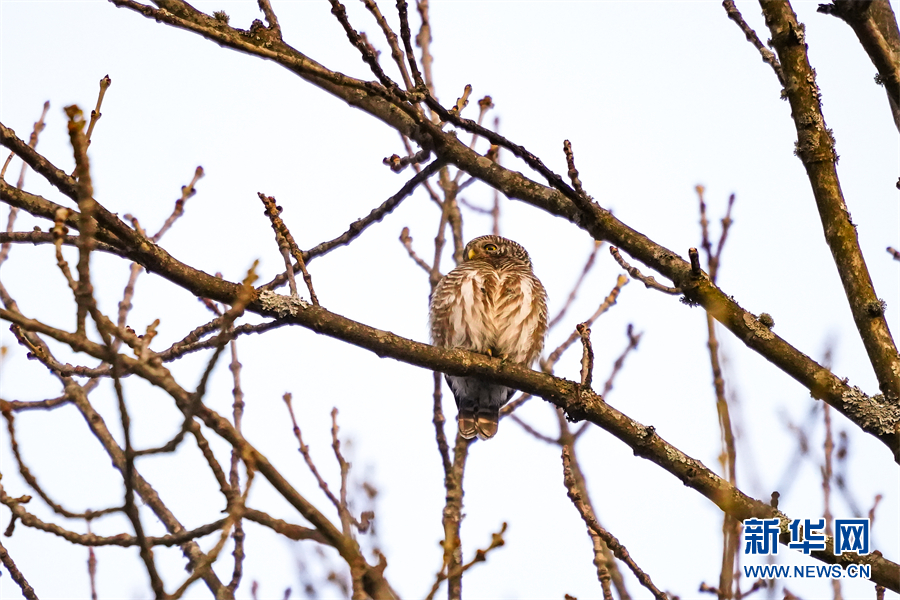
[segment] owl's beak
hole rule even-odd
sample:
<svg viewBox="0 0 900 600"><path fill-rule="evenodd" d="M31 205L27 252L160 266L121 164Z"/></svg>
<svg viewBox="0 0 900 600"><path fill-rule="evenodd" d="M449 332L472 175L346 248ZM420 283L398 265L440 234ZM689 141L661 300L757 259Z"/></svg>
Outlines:
<svg viewBox="0 0 900 600"><path fill-rule="evenodd" d="M472 260L476 254L474 249L470 249L467 256L467 260Z"/></svg>

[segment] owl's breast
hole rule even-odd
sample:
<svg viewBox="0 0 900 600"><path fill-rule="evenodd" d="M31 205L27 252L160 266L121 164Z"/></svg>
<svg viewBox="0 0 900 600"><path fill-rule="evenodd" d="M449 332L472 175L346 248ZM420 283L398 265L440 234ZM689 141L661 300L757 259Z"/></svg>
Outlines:
<svg viewBox="0 0 900 600"><path fill-rule="evenodd" d="M467 272L461 277L450 312L451 345L507 358L517 362L530 362L539 351L543 341L543 331L538 332L540 314L545 312L542 290L535 289L535 282L533 278L514 271L499 271L491 269L481 269ZM536 338L540 338L535 349Z"/></svg>

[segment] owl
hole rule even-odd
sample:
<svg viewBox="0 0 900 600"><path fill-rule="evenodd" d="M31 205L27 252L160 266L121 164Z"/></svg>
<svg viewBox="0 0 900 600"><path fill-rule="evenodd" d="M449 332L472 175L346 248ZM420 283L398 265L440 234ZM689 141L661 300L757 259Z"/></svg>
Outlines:
<svg viewBox="0 0 900 600"><path fill-rule="evenodd" d="M465 246L463 261L439 281L430 301L430 327L433 344L440 347L464 349L530 366L541 352L547 327L546 291L533 272L530 257L524 248L517 243L499 236L489 235L473 239ZM458 433L467 440L477 436L482 439L492 438L497 432L500 408L510 399L515 389L476 378L446 375L446 380L454 395L458 409Z"/></svg>

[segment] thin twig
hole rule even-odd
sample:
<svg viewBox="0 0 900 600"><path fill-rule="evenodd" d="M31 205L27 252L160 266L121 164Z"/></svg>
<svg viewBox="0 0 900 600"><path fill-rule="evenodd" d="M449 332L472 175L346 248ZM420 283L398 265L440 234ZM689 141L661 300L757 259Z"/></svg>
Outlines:
<svg viewBox="0 0 900 600"><path fill-rule="evenodd" d="M43 130L45 126L44 121L50 106L49 101L45 101L40 118L34 124L28 145L32 149L36 148L40 134ZM7 234L12 234L14 225L18 211L18 207L10 206L10 211L8 217L6 231ZM0 247L0 266L4 263L8 256L10 249L10 241L4 241ZM25 175L27 168L27 163L23 162L16 188L20 190L23 188ZM11 152L5 163L0 174L0 180L4 179L5 171L16 152Z"/></svg>
<svg viewBox="0 0 900 600"><path fill-rule="evenodd" d="M460 204L464 206L477 213L488 215L492 215L492 209L486 208L481 207L473 204L464 198L460 197L458 200ZM476 178L471 178L462 183L459 188L461 190L469 184L477 180Z"/></svg>
<svg viewBox="0 0 900 600"><path fill-rule="evenodd" d="M187 433L196 425L194 418L197 408L201 404L202 398L205 394L208 380L227 342L227 338L217 338L217 345L205 368L192 401L184 413L181 427L174 437L161 446L134 451L134 456L145 456L157 454L171 453L177 450Z"/></svg>
<svg viewBox="0 0 900 600"><path fill-rule="evenodd" d="M591 389L594 363L594 354L591 343L590 338L591 331L587 322L576 325L576 331L581 339L583 347L583 352L581 362L581 390Z"/></svg>
<svg viewBox="0 0 900 600"><path fill-rule="evenodd" d="M438 573L430 593L426 596L426 600L433 600L442 582L451 577L455 577L460 576L478 563L486 561L489 553L496 548L502 547L505 543L503 536L507 528L507 524L505 521L497 533L492 534L491 542L486 548L476 550L475 556L468 562L459 566L452 572L446 573L443 568Z"/></svg>
<svg viewBox="0 0 900 600"><path fill-rule="evenodd" d="M444 538L442 543L445 569L448 574L448 600L461 600L462 594L462 575L459 570L463 563L460 535L460 528L462 519L463 495L463 482L469 447L473 441L457 435L455 444L453 466L450 476L445 478L446 501L442 517L442 523L444 531Z"/></svg>
<svg viewBox="0 0 900 600"><path fill-rule="evenodd" d="M68 228L64 224L70 212L68 208L61 208L57 210L52 233L54 237L55 255L57 261L57 265L64 277L68 286L77 299L79 292L78 282L74 278L69 266L62 253L62 241L68 232Z"/></svg>
<svg viewBox="0 0 900 600"><path fill-rule="evenodd" d="M2 563L9 573L14 582L18 585L21 590L24 597L30 600L39 600L33 587L29 583L24 576L18 569L15 563L4 546L0 542L0 563Z"/></svg>
<svg viewBox="0 0 900 600"><path fill-rule="evenodd" d="M341 445L339 437L339 428L337 422L338 409L334 407L331 412L332 422L332 448L339 466L340 474L340 501L338 507L338 511L343 533L348 539L352 539L352 525L356 522L350 513L347 495L347 482L350 468L350 464L346 461L341 451ZM365 592L364 585L365 567L355 562L348 562L351 574L352 600L364 600L370 597Z"/></svg>
<svg viewBox="0 0 900 600"><path fill-rule="evenodd" d="M611 582L615 587L621 600L630 600L630 595L627 590L625 583L614 556L609 548L597 533L588 528L588 533L593 545L594 555L593 562L597 570L597 574L604 596L604 600L612 600ZM556 414L560 432L557 442L568 453L571 478L575 491L588 511L594 512L593 505L587 487L587 483L578 461L575 446L578 435L573 434L565 415L561 410L557 409Z"/></svg>
<svg viewBox="0 0 900 600"><path fill-rule="evenodd" d="M535 438L548 444L557 445L560 443L558 438L554 438L537 430L515 414L508 414L509 418L520 426L528 433Z"/></svg>
<svg viewBox="0 0 900 600"><path fill-rule="evenodd" d="M870 526L875 520L876 510L883 498L883 494L878 494L874 497L873 506L869 509L868 513L868 517L870 521Z"/></svg>
<svg viewBox="0 0 900 600"><path fill-rule="evenodd" d="M416 37L416 43L421 49L421 60L423 68L424 78L427 93L434 98L437 99L434 83L432 71L433 58L430 52L430 46L433 40L431 31L428 0L417 0L416 5L421 20L419 32ZM433 114L433 120L437 121L437 116Z"/></svg>
<svg viewBox="0 0 900 600"><path fill-rule="evenodd" d="M32 410L52 410L68 403L70 400L66 394L55 398L36 401L15 401L17 400L8 401L8 405L13 412Z"/></svg>
<svg viewBox="0 0 900 600"><path fill-rule="evenodd" d="M440 185L444 192L442 223L446 222L450 227L454 245L453 257L456 264L462 263L463 258L463 252L465 245L463 242L462 225L462 218L457 200L457 195L460 187L450 178L448 169L445 168L440 171L439 177ZM440 226L439 237L443 238L443 233L444 227ZM437 264L432 271L437 273Z"/></svg>
<svg viewBox="0 0 900 600"><path fill-rule="evenodd" d="M16 152L11 151L4 162L2 168L0 168L0 180L5 180L5 175L9 165L14 157ZM23 161L23 165L25 164Z"/></svg>
<svg viewBox="0 0 900 600"><path fill-rule="evenodd" d="M722 228L715 254L713 255L717 268L721 261L721 256L728 233L733 221L731 217L732 208L735 201L735 194L730 194L725 216L721 220ZM716 274L710 273L711 282L715 283Z"/></svg>
<svg viewBox="0 0 900 600"><path fill-rule="evenodd" d="M436 191L434 189L429 181L424 180L423 185L428 193L431 200L440 207L442 206L442 202ZM400 137L406 151L406 156L412 156L414 153L409 138L400 132ZM420 164L414 162L412 166L417 173L421 172L422 168Z"/></svg>
<svg viewBox="0 0 900 600"><path fill-rule="evenodd" d="M625 349L619 356L614 363L613 368L608 378L604 384L602 396L606 396L613 388L613 383L616 376L623 366L625 359L631 351L636 350L643 333L634 334L633 329L633 325L629 323L626 328L626 332L629 342Z"/></svg>
<svg viewBox="0 0 900 600"><path fill-rule="evenodd" d="M271 529L280 535L295 541L306 540L312 540L322 544L328 545L328 542L322 534L318 530L294 524L275 518L264 512L247 508L244 513L243 517Z"/></svg>
<svg viewBox="0 0 900 600"><path fill-rule="evenodd" d="M164 362L171 362L187 354L201 350L216 347L221 339L215 338L197 342L197 338L206 335L211 332L205 330L209 325L221 327L221 316L208 323L196 329L183 339L156 355ZM253 333L258 334L287 325L285 321L274 320L256 324L245 324L232 328L224 333L228 340L235 339L240 336ZM197 330L204 330L199 334Z"/></svg>
<svg viewBox="0 0 900 600"><path fill-rule="evenodd" d="M139 554L145 566L149 576L152 589L157 599L165 597L165 591L163 583L156 566L151 547L144 532L138 508L134 498L135 471L134 460L135 456L131 440L131 422L124 396L120 375L120 366L119 355L115 354L112 362L114 387L118 404L124 440L124 456L125 464L122 474L124 480L125 490L124 512L132 524L137 539L139 543Z"/></svg>
<svg viewBox="0 0 900 600"><path fill-rule="evenodd" d="M428 160L431 155L430 149L424 148L418 152L402 157L396 154L383 159L383 163L388 166L393 172L398 173L402 171L409 165L417 165Z"/></svg>
<svg viewBox="0 0 900 600"><path fill-rule="evenodd" d="M181 188L181 197L176 202L172 214L169 216L160 229L151 239L154 243L158 243L163 235L167 232L178 218L183 215L184 210L184 206L187 200L196 194L195 186L199 180L205 174L202 166L198 166L191 181L185 186Z"/></svg>
<svg viewBox="0 0 900 600"><path fill-rule="evenodd" d="M406 95L399 87L396 83L385 74L378 61L377 55L366 41L351 25L344 6L339 0L329 0L332 7L331 11L342 25L348 38L353 46L357 48L361 54L362 59L370 68L372 72L386 89L398 95L399 98L405 99Z"/></svg>
<svg viewBox="0 0 900 600"><path fill-rule="evenodd" d="M320 474L311 457L308 446L303 441L302 434L295 417L292 405L292 394L286 392L282 397L286 405L291 419L293 431L299 445L299 451L303 457L310 471L315 478L320 488L325 494L340 514L341 508L340 501L331 491L327 483Z"/></svg>
<svg viewBox="0 0 900 600"><path fill-rule="evenodd" d="M419 257L413 249L412 246L413 239L409 234L409 227L404 227L401 231L399 239L406 249L409 255L414 261L417 264L430 275L432 272L432 268L424 260Z"/></svg>
<svg viewBox="0 0 900 600"><path fill-rule="evenodd" d="M83 131L84 125L83 113L75 104L65 108L68 119L68 131L76 162L75 176L78 206L80 211L79 226L79 238L78 285L76 293L77 309L77 330L79 334L85 335L85 322L88 312L97 307L93 298L93 289L90 279L90 254L93 248L94 239L97 228L97 223L93 214L97 205L93 197L93 190L91 181L86 138Z"/></svg>
<svg viewBox="0 0 900 600"><path fill-rule="evenodd" d="M493 206L492 213L493 227L492 231L493 235L500 236L500 194L498 188L492 188L493 192ZM492 145L488 153L488 157L493 154L495 163L499 164L499 146ZM495 128L498 127L499 120L495 118Z"/></svg>
<svg viewBox="0 0 900 600"><path fill-rule="evenodd" d="M411 71L415 87L420 88L424 88L425 84L420 73L412 46L411 41L411 32L408 17L408 5L406 0L397 0L396 4L401 25L401 37L403 41L407 60Z"/></svg>
<svg viewBox="0 0 900 600"><path fill-rule="evenodd" d="M345 535L351 536L351 516L348 508L347 495L347 480L349 473L350 465L345 459L341 451L341 445L339 437L339 428L337 422L337 417L338 411L336 407L331 411L332 425L331 431L332 437L332 448L339 466L341 480L339 510L342 526Z"/></svg>
<svg viewBox="0 0 900 600"><path fill-rule="evenodd" d="M428 179L443 165L443 161L438 160L429 164L402 186L399 191L373 210L366 216L351 223L347 231L330 241L324 242L303 253L303 257L307 264L315 258L322 256L339 247L347 245L356 238L371 225L380 221L389 214L405 199L410 196L419 184L424 184L428 186ZM287 280L286 275L279 275L272 281L262 286L261 289L273 290L284 284ZM294 266L294 273L299 271L299 265Z"/></svg>
<svg viewBox="0 0 900 600"><path fill-rule="evenodd" d="M97 561L96 554L93 547L89 545L88 550L88 571L90 586L92 600L98 600L96 585L96 579ZM92 534L90 525L91 521L87 520L86 525L88 535Z"/></svg>
<svg viewBox="0 0 900 600"><path fill-rule="evenodd" d="M579 290L587 275L593 267L597 253L602 246L604 242L595 240L593 249L586 262L564 305L553 319L548 323L548 331L553 329L554 326L560 322L575 299Z"/></svg>
<svg viewBox="0 0 900 600"><path fill-rule="evenodd" d="M235 431L242 435L242 420L245 404L240 375L242 366L238 358L236 341L232 339L229 343L232 359L228 369L232 372L233 385L232 393L233 397L233 420ZM235 544L233 552L234 561L232 578L227 587L233 594L240 583L243 572L243 562L245 557L244 546L243 518L237 518L234 527L233 537ZM229 481L231 492L235 497L240 494L239 464L241 460L240 453L236 448L232 448Z"/></svg>
<svg viewBox="0 0 900 600"><path fill-rule="evenodd" d="M63 528L53 523L47 523L25 510L22 499L12 498L5 494L0 484L0 502L9 508L15 518L19 520L25 526L55 535L74 544L91 547L107 546L130 547L138 546L140 542L136 537L123 533L112 536L101 536L93 533L81 534ZM225 520L224 519L204 525L192 530L183 530L177 534L170 534L158 537L147 537L146 539L151 546L161 546L170 547L183 545L197 538L205 536L220 529ZM265 525L262 519L254 519Z"/></svg>
<svg viewBox="0 0 900 600"><path fill-rule="evenodd" d="M501 408L500 413L501 418L508 416L534 396L523 392L518 398L509 402Z"/></svg>
<svg viewBox="0 0 900 600"><path fill-rule="evenodd" d="M709 222L707 216L706 205L704 197L705 188L701 185L697 185L695 189L698 196L700 214L701 236L701 244L707 256L707 269L711 283L716 283L717 275L723 249L730 228L733 223L731 216L731 212L735 201L735 194L730 194L725 216L721 219L722 228L715 252L713 251L709 231Z"/></svg>
<svg viewBox="0 0 900 600"><path fill-rule="evenodd" d="M432 95L426 95L424 99L427 106L433 111L434 119L449 121L458 127L487 139L491 144L506 148L545 178L552 187L556 189L578 206L585 213L591 215L596 205L587 198L579 194L557 174L547 167L539 158L522 146L514 143L503 136L479 125L474 121L453 114L438 103L437 99Z"/></svg>
<svg viewBox="0 0 900 600"><path fill-rule="evenodd" d="M442 374L434 371L433 414L433 422L439 453L441 457L445 478L449 476L452 468L449 455L449 448L444 425L446 421L442 408Z"/></svg>
<svg viewBox="0 0 900 600"><path fill-rule="evenodd" d="M443 250L445 243L445 232L449 217L448 206L447 187L444 185L447 181L447 173L446 169L441 169L439 180L444 193L444 198L441 205L441 213L436 235L434 239L434 251L432 265L429 270L430 278L429 282L431 287L432 293L441 279L441 272L440 268L443 257ZM401 232L401 240L403 239Z"/></svg>
<svg viewBox="0 0 900 600"><path fill-rule="evenodd" d="M102 115L100 110L105 94L111 83L111 78L106 74L99 82L100 89L95 109L91 111L90 120L87 131L85 135L85 143L89 146L91 142L91 138L94 127Z"/></svg>
<svg viewBox="0 0 900 600"><path fill-rule="evenodd" d="M408 72L403 53L400 48L398 42L398 38L381 12L374 0L363 0L364 5L373 15L381 28L391 50L391 56L399 68L406 90L412 90L414 86Z"/></svg>
<svg viewBox="0 0 900 600"><path fill-rule="evenodd" d="M219 487L220 492L225 499L227 508L239 494L239 492L234 492L227 479L224 471L212 451L208 441L202 433L199 424L193 421L189 421L189 430L195 439L197 446L207 463Z"/></svg>
<svg viewBox="0 0 900 600"><path fill-rule="evenodd" d="M458 98L454 106L450 108L450 113L456 115L460 114L464 108L468 105L468 99L472 91L472 87L470 84L466 84L462 96ZM459 172L456 177L459 178Z"/></svg>
<svg viewBox="0 0 900 600"><path fill-rule="evenodd" d="M241 295L235 302L224 314L220 322L222 329L219 335L214 338L214 351L207 364L189 404L185 407L182 426L174 438L162 446L154 448L136 451L134 455L139 456L171 452L175 451L188 431L193 431L196 437L196 424L193 418L201 405L207 389L207 383L218 360L225 347L231 339L228 332L233 323L243 312L253 295L253 283L256 279L256 269L259 261L254 261L243 282ZM226 483L223 487L223 493L228 496Z"/></svg>
<svg viewBox="0 0 900 600"><path fill-rule="evenodd" d="M195 185L204 174L202 167L198 166L190 183L181 188L182 195L175 203L173 211L155 235L150 238L153 243L158 243L164 235L183 214L186 201L196 193ZM138 277L143 270L138 263L132 262L130 269L129 279L124 289L122 299L118 306L119 310L117 322L118 328L125 328L127 321L127 317L133 306L132 302ZM125 218L131 220L133 227L143 234L143 232L136 218L125 214ZM114 343L113 348L118 352L119 342L118 338Z"/></svg>
<svg viewBox="0 0 900 600"><path fill-rule="evenodd" d="M596 320L600 316L616 304L618 296L622 289L629 281L626 276L620 274L617 279L615 286L601 303L593 315L582 324L589 328ZM544 359L540 361L541 368L546 372L552 372L553 367L563 354L574 342L581 337L577 330L572 332L569 337Z"/></svg>
<svg viewBox="0 0 900 600"><path fill-rule="evenodd" d="M37 479L25 463L21 453L16 433L12 403L3 402L0 406L0 411L7 422L7 430L10 440L10 446L22 478L55 513L70 519L90 519L104 515L123 511L123 506L114 507L96 511L87 511L80 513L69 511L60 504L54 502L39 483Z"/></svg>
<svg viewBox="0 0 900 600"><path fill-rule="evenodd" d="M570 140L564 140L564 152L566 159L568 169L567 173L569 177L573 187L577 193L579 195L586 199L589 198L583 189L582 183L579 177L579 173L574 162L574 154Z"/></svg>
<svg viewBox="0 0 900 600"><path fill-rule="evenodd" d="M745 35L747 40L759 51L763 61L769 64L772 68L782 86L785 85L784 75L780 64L775 54L764 45L756 33L746 22L732 0L724 0L723 5L729 18L734 21Z"/></svg>
<svg viewBox="0 0 900 600"><path fill-rule="evenodd" d="M706 317L709 355L712 373L717 413L723 449L719 459L725 474L732 486L736 484L736 447L731 415L725 391L725 383L722 373L714 318L707 312ZM720 598L732 598L735 586L734 575L737 571L736 564L740 533L740 523L729 514L724 514L722 527L723 539L722 555L718 591ZM714 283L718 273L721 253L732 221L730 215L734 200L734 194L730 199L726 215L722 220L722 230L717 245L717 249L713 251L707 215L707 207L704 197L705 188L701 185L696 185L698 199L701 231L701 245L707 257L707 265L710 281ZM696 251L690 254L693 267L699 260ZM700 272L699 265L694 271Z"/></svg>
<svg viewBox="0 0 900 600"><path fill-rule="evenodd" d="M569 496L588 528L600 537L619 560L625 563L643 586L649 590L657 600L668 600L668 596L657 588L649 577L633 560L625 547L620 544L618 540L598 523L592 509L583 500L577 487L572 469L570 451L568 447L564 447L562 451L562 457L564 468L564 482Z"/></svg>
<svg viewBox="0 0 900 600"><path fill-rule="evenodd" d="M191 573L182 585L174 592L170 595L165 596L166 600L179 600L188 588L201 577L204 572L211 571L212 566L217 559L229 536L234 520L234 518L230 512L221 529L220 537L218 541L211 551L205 555L202 561L192 569Z"/></svg>
<svg viewBox="0 0 900 600"><path fill-rule="evenodd" d="M683 293L680 288L674 287L668 287L657 282L653 276L644 276L637 268L632 266L623 259L620 254L618 248L614 246L610 246L610 252L618 264L632 277L644 283L647 288L651 288L669 294L675 295Z"/></svg>
<svg viewBox="0 0 900 600"><path fill-rule="evenodd" d="M258 192L259 197L265 207L265 212L270 221L272 226L276 233L276 236L280 235L288 243L291 253L297 262L310 295L311 301L313 305L318 306L320 305L313 286L311 277L307 269L303 255L286 226L280 215L283 209L276 205L275 198Z"/></svg>
<svg viewBox="0 0 900 600"><path fill-rule="evenodd" d="M0 232L0 244L30 244L36 246L44 244L52 244L56 242L55 237L51 231L31 230L33 231L20 231ZM120 248L98 241L94 247L94 251L99 251L124 258L128 258L127 253ZM77 247L78 241L78 236L70 235L64 235L61 240L62 244L66 246Z"/></svg>
<svg viewBox="0 0 900 600"><path fill-rule="evenodd" d="M120 473L124 473L125 469L124 453L112 436L101 415L93 408L88 400L84 387L80 386L71 380L66 380L66 391L82 415L91 431L100 442ZM154 488L135 471L133 476L135 490L140 496L144 504L150 508L170 533L177 535L187 533L182 525L162 502ZM181 548L184 555L194 566L204 559L205 555L193 539L194 536L181 541L176 542ZM222 586L215 573L208 570L202 577L213 594L217 595ZM118 360L124 360L121 354Z"/></svg>
<svg viewBox="0 0 900 600"><path fill-rule="evenodd" d="M476 122L481 127L483 119L489 109L494 107L491 96L486 96L478 101L479 109L479 114ZM463 169L458 169L453 181L458 184L457 194L477 180L475 177L470 177L464 182L460 184L460 180L465 173ZM468 147L473 150L479 136L477 133L473 133ZM457 101L457 106L459 106L460 101L465 99L471 91L471 86L467 84L464 97ZM491 158L489 155L485 157Z"/></svg>
<svg viewBox="0 0 900 600"><path fill-rule="evenodd" d="M276 239L285 267L285 273L287 277L290 294L294 297L298 297L299 295L290 254L290 246L284 236L276 229L275 231Z"/></svg>
<svg viewBox="0 0 900 600"><path fill-rule="evenodd" d="M822 477L823 500L824 510L823 516L825 521L825 534L829 536L833 536L833 517L831 511L831 482L833 475L834 442L832 434L831 409L828 405L823 405L825 431L824 450L824 464L821 471ZM839 579L832 579L833 596L833 600L842 600L842 588Z"/></svg>

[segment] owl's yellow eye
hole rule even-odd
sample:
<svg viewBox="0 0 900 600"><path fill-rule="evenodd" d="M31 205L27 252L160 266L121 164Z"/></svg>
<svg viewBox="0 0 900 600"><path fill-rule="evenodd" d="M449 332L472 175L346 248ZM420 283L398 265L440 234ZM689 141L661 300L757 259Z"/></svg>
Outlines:
<svg viewBox="0 0 900 600"><path fill-rule="evenodd" d="M484 250L487 252L492 253L497 251L498 247L494 244L488 244L484 246Z"/></svg>

